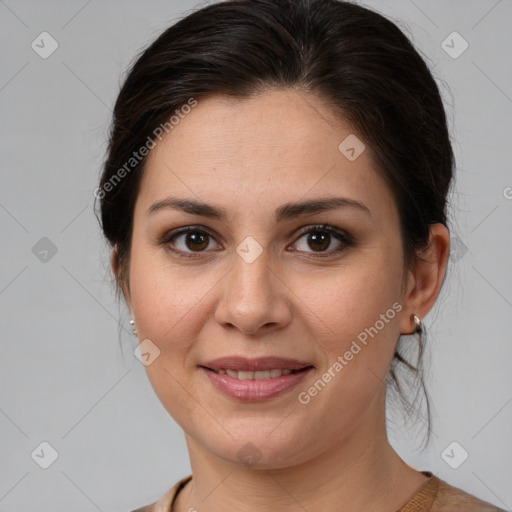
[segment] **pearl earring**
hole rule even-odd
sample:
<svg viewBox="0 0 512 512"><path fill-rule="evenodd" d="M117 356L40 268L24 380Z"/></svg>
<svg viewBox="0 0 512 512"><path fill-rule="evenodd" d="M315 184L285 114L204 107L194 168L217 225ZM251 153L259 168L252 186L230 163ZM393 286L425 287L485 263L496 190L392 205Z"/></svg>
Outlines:
<svg viewBox="0 0 512 512"><path fill-rule="evenodd" d="M132 332L134 336L137 336L137 330L134 328L135 322L133 319L130 319L130 323L132 327Z"/></svg>

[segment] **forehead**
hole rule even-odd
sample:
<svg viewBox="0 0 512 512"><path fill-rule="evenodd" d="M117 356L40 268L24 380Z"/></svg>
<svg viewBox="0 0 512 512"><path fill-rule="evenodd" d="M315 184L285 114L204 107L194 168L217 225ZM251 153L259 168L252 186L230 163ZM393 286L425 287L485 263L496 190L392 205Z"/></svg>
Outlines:
<svg viewBox="0 0 512 512"><path fill-rule="evenodd" d="M371 148L366 145L350 125L319 98L311 94L289 90L271 90L242 100L219 95L200 100L173 128L148 155L137 203L148 207L150 203L169 195L208 200L217 199L240 213L272 203L276 206L285 202L317 196L340 195L371 204L377 215L393 215L395 206L385 182L376 170L371 155Z"/></svg>

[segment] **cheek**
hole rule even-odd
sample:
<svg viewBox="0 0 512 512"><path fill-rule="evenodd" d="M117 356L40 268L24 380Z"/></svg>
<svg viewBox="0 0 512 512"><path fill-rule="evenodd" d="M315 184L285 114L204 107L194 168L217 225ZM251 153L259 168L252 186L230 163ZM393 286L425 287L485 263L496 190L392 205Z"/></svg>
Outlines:
<svg viewBox="0 0 512 512"><path fill-rule="evenodd" d="M132 268L130 272L130 281L132 305L140 339L149 338L158 346L163 353L171 353L175 355L188 350L198 336L208 318L207 308L208 294L215 286L219 276L204 271L179 268L170 264L159 251L136 248L132 254ZM171 361L180 361L175 356Z"/></svg>
<svg viewBox="0 0 512 512"><path fill-rule="evenodd" d="M318 380L308 388L302 388L302 403L308 402L307 406L320 411L326 425L331 425L333 435L340 435L340 431L352 428L380 391L391 362L399 334L400 290L400 272L394 272L386 265L375 261L370 265L368 261L356 270L354 265L345 272L339 272L336 279L327 280L323 283L316 282L313 293L309 294L306 308L319 313L311 318L310 328L318 348L324 357Z"/></svg>
<svg viewBox="0 0 512 512"><path fill-rule="evenodd" d="M324 333L316 340L324 344L324 349L332 356L332 352L341 353L358 336L377 324L380 338L394 338L398 328L398 314L400 295L400 279L399 264L391 266L368 259L360 264L349 265L338 272L332 273L327 277L308 281L308 286L300 288L300 282L296 285L299 290L296 294L302 297L305 305L304 311L309 310L309 316L316 325L315 331ZM316 313L312 317L311 312Z"/></svg>
<svg viewBox="0 0 512 512"><path fill-rule="evenodd" d="M133 314L137 325L139 341L148 339L158 347L159 355L144 368L155 393L168 412L187 431L196 421L204 422L205 418L201 416L201 410L184 389L189 389L188 373L191 369L186 365L189 361L188 355L203 326L205 315L203 299L207 291L208 280L199 278L185 278L179 270L171 266L159 255L139 247L132 251L130 278L130 284Z"/></svg>

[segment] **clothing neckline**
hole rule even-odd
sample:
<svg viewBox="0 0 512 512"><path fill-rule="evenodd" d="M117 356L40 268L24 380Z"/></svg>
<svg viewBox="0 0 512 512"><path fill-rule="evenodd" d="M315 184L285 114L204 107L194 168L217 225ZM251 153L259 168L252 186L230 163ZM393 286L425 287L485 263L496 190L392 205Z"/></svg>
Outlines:
<svg viewBox="0 0 512 512"><path fill-rule="evenodd" d="M193 475L189 475L180 481L176 484L176 488L170 501L168 509L167 508L165 512L173 512L173 506L179 493L188 482L192 479Z"/></svg>
<svg viewBox="0 0 512 512"><path fill-rule="evenodd" d="M422 512L430 510L432 503L433 503L439 487L439 479L430 471L420 471L424 475L428 477L408 498L405 502L396 512Z"/></svg>
<svg viewBox="0 0 512 512"><path fill-rule="evenodd" d="M430 471L421 471L427 478L409 497L405 502L396 512L421 512L430 509L438 490L439 484L439 479ZM189 475L177 483L176 487L166 512L173 512L172 509L179 493L188 482L192 479L193 475Z"/></svg>

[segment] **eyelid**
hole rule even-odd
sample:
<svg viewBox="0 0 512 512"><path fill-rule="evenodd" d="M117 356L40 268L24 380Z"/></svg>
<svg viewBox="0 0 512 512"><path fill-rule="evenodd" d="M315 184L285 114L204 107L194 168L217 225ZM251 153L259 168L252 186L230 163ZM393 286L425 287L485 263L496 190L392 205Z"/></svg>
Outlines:
<svg viewBox="0 0 512 512"><path fill-rule="evenodd" d="M341 229L326 223L321 224L314 224L305 226L299 229L295 234L295 236L299 236L312 231L325 231L336 234L345 239L350 240L351 236L345 231Z"/></svg>

